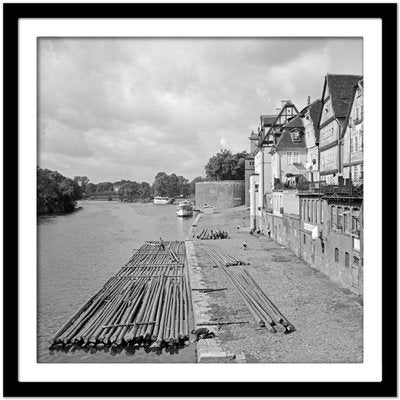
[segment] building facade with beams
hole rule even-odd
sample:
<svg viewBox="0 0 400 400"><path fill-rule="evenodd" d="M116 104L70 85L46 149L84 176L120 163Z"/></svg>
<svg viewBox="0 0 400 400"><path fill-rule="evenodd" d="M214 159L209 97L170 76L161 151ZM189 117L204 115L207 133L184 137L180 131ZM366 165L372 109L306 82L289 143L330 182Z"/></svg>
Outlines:
<svg viewBox="0 0 400 400"><path fill-rule="evenodd" d="M362 165L362 144L359 145L362 130L362 96L363 84L359 77L344 75L326 76L324 86L322 107L319 127L320 131L319 149L320 161L320 182L312 181L301 187L298 194L300 211L300 232L299 251L300 257L344 287L359 295L363 295L363 197L361 173L354 176L350 169ZM333 169L326 161L333 162ZM354 127L357 120L358 129ZM353 159L354 164L349 160Z"/></svg>
<svg viewBox="0 0 400 400"><path fill-rule="evenodd" d="M319 270L344 287L359 295L363 294L363 167L363 82L360 76L327 74L324 81L322 99L309 104L299 113L291 102L286 102L270 127L259 129L258 135L258 144L254 152L255 166L254 174L250 178L250 194L253 193L253 226L261 229L280 244L287 247L313 267ZM270 177L270 190L266 183L265 176ZM265 162L267 151L270 158L269 162Z"/></svg>
<svg viewBox="0 0 400 400"><path fill-rule="evenodd" d="M307 172L307 179L311 182L317 182L320 180L319 173L319 129L318 125L322 107L322 100L317 99L302 110L301 115L305 131L305 140L307 152L307 160L305 165Z"/></svg>
<svg viewBox="0 0 400 400"><path fill-rule="evenodd" d="M336 185L340 184L343 177L343 171L340 141L344 131L344 125L353 88L362 77L354 75L327 74L325 77L322 94L322 108L318 125L319 131L319 171L320 179L330 185Z"/></svg>
<svg viewBox="0 0 400 400"><path fill-rule="evenodd" d="M362 79L353 88L353 90L349 106L349 109L344 129L343 137L341 142L343 149L342 153L343 157L343 177L345 181L350 180L352 184L358 186L363 184L363 163L364 129L363 96L364 88Z"/></svg>

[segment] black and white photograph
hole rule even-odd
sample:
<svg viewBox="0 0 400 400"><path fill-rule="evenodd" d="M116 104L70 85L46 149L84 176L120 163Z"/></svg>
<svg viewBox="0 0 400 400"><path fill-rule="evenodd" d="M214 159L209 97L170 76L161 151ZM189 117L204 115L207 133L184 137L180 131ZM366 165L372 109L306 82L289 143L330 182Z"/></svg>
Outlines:
<svg viewBox="0 0 400 400"><path fill-rule="evenodd" d="M38 158L37 181L38 239L38 363L361 363L363 359L363 91L363 39L357 38L38 38Z"/></svg>
<svg viewBox="0 0 400 400"><path fill-rule="evenodd" d="M389 110L396 109L396 5L302 4L34 4L4 4L4 245L4 366L4 395L9 396L206 396L387 396L396 394L396 248L395 215L388 219L383 212L392 202L384 197L390 188L396 200L396 134L396 121L389 122Z"/></svg>

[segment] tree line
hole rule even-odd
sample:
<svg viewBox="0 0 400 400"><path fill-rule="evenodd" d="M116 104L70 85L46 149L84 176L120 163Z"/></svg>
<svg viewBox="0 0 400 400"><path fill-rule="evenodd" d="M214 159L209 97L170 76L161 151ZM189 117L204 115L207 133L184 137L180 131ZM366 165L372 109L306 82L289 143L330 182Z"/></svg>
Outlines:
<svg viewBox="0 0 400 400"><path fill-rule="evenodd" d="M245 173L244 160L247 155L245 151L233 154L230 150L224 149L211 157L205 167L206 178L199 176L190 181L183 176L179 176L174 173L158 172L155 176L154 181L151 185L147 182L139 182L128 180L122 180L115 182L108 182L92 183L87 176L76 176L72 179L65 177L58 172L37 167L37 200L38 214L42 214L58 212L70 212L75 209L77 200L99 196L117 197L122 201L150 201L154 196L177 197L190 197L195 195L195 184L202 181L243 180Z"/></svg>

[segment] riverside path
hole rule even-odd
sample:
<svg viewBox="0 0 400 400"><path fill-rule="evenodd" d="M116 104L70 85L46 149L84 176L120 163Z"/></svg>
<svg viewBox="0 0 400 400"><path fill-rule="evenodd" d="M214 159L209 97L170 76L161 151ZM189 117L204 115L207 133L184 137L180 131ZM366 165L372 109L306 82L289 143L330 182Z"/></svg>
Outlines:
<svg viewBox="0 0 400 400"><path fill-rule="evenodd" d="M363 310L362 299L341 288L322 273L312 268L290 251L265 236L253 236L249 234L249 211L244 207L238 207L233 209L223 210L215 214L203 214L195 223L194 231L206 228L226 230L231 239L204 241L194 240L191 233L186 245L189 250L189 266L191 287L215 288L224 287L228 289L205 293L192 292L193 307L195 323L215 321L249 321L249 323L225 325L210 327L217 336L213 339L199 340L197 347L197 358L199 362L295 363L361 363L363 359ZM277 333L270 333L267 329L258 327L238 293L220 269L200 264L196 261L196 248L207 243L216 246L251 264L229 267L235 273L246 269L255 279L261 288L293 325L296 331L289 334ZM247 249L243 250L243 241L247 241Z"/></svg>

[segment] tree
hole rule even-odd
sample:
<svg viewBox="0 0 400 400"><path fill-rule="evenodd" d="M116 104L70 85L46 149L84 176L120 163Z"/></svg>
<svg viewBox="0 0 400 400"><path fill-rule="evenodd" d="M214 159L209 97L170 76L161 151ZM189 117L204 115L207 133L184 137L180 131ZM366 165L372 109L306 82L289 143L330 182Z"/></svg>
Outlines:
<svg viewBox="0 0 400 400"><path fill-rule="evenodd" d="M139 188L140 194L140 198L145 199L150 198L152 195L152 190L150 184L146 182L142 182L140 185L140 190Z"/></svg>
<svg viewBox="0 0 400 400"><path fill-rule="evenodd" d="M76 205L76 200L82 199L82 192L81 188L77 182L65 177L56 171L52 171L47 169L42 169L38 167L37 170L37 208L38 214L42 214L58 212L70 212L74 210Z"/></svg>
<svg viewBox="0 0 400 400"><path fill-rule="evenodd" d="M113 192L113 184L110 182L104 182L97 184L96 191L96 193L108 193Z"/></svg>
<svg viewBox="0 0 400 400"><path fill-rule="evenodd" d="M207 179L200 176L195 178L190 182L189 187L190 196L195 194L195 188L196 182L200 182L207 181L205 180Z"/></svg>
<svg viewBox="0 0 400 400"><path fill-rule="evenodd" d="M164 172L158 172L156 176L155 175L155 180L153 184L153 190L155 195L162 196L168 196L169 176Z"/></svg>
<svg viewBox="0 0 400 400"><path fill-rule="evenodd" d="M174 173L169 175L164 172L160 172L155 176L155 180L153 184L153 188L154 194L159 196L176 197L188 194L189 188L189 184L187 179L182 176L178 176Z"/></svg>
<svg viewBox="0 0 400 400"><path fill-rule="evenodd" d="M82 191L86 191L86 185L88 184L89 180L86 176L75 176L73 180L75 182L81 187Z"/></svg>
<svg viewBox="0 0 400 400"><path fill-rule="evenodd" d="M86 188L85 192L88 194L92 194L96 192L97 185L92 183L88 183L86 186Z"/></svg>
<svg viewBox="0 0 400 400"><path fill-rule="evenodd" d="M222 150L221 151L209 159L209 160L205 167L206 177L211 180L244 180L245 171L244 158L247 156L247 152L244 151L239 153L234 154L229 150L226 149Z"/></svg>

